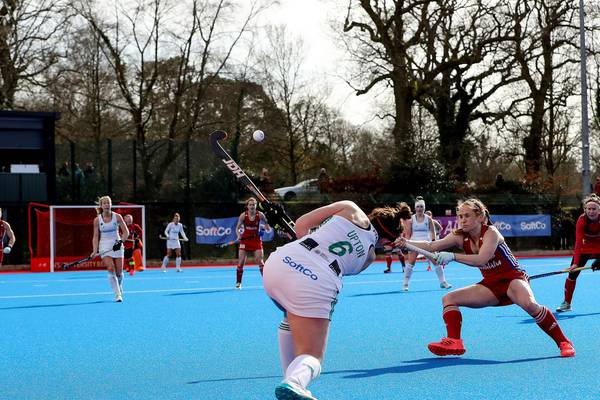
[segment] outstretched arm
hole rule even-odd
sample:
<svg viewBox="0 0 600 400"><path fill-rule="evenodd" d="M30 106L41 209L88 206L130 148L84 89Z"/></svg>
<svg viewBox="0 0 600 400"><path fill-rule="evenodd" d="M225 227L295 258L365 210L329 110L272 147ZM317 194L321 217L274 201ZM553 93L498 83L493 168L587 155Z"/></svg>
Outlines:
<svg viewBox="0 0 600 400"><path fill-rule="evenodd" d="M301 216L296 222L295 227L297 238L301 238L307 234L311 228L317 226L330 216L337 215L341 216L356 224L366 229L369 225L369 220L365 213L354 203L350 201L339 201L326 206L320 207Z"/></svg>

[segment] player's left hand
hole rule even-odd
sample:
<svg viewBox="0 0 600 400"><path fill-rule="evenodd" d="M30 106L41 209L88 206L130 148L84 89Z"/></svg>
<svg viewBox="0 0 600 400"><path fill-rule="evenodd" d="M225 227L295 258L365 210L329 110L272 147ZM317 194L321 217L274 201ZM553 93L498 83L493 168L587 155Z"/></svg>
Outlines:
<svg viewBox="0 0 600 400"><path fill-rule="evenodd" d="M596 271L600 270L600 262L596 261L593 263L592 263L591 267L592 271Z"/></svg>
<svg viewBox="0 0 600 400"><path fill-rule="evenodd" d="M12 248L11 246L7 246L3 249L3 253L5 254L9 254L11 252Z"/></svg>
<svg viewBox="0 0 600 400"><path fill-rule="evenodd" d="M393 246L395 247L404 248L406 241L407 240L403 237L399 237L393 242Z"/></svg>
<svg viewBox="0 0 600 400"><path fill-rule="evenodd" d="M436 252L434 261L438 264L443 266L444 265L448 264L450 262L455 260L455 254L452 252Z"/></svg>
<svg viewBox="0 0 600 400"><path fill-rule="evenodd" d="M121 250L123 242L122 240L116 240L114 244L112 249L113 251L117 251Z"/></svg>

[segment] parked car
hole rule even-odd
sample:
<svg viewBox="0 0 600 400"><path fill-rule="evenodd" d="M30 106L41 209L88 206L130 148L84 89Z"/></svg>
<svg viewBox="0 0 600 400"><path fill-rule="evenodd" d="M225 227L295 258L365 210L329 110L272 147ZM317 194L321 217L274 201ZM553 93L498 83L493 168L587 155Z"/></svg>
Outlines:
<svg viewBox="0 0 600 400"><path fill-rule="evenodd" d="M304 199L313 197L319 194L319 190L318 179L315 178L299 182L299 183L293 186L284 187L280 188L275 188L274 190L277 195L284 200L287 201L295 199Z"/></svg>

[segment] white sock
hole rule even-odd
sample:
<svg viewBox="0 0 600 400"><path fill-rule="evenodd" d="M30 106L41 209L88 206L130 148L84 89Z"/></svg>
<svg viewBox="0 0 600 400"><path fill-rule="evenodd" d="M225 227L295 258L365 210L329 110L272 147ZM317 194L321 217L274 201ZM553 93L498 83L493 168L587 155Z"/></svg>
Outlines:
<svg viewBox="0 0 600 400"><path fill-rule="evenodd" d="M112 289L115 295L117 295L121 294L119 283L117 279L117 277L114 271L109 271L108 274L108 279Z"/></svg>
<svg viewBox="0 0 600 400"><path fill-rule="evenodd" d="M169 256L165 256L162 263L162 268L165 269L169 262Z"/></svg>
<svg viewBox="0 0 600 400"><path fill-rule="evenodd" d="M406 263L406 265L404 273L404 285L407 286L411 277L413 271L414 265L409 263Z"/></svg>
<svg viewBox="0 0 600 400"><path fill-rule="evenodd" d="M176 267L179 268L180 268L181 264L181 257L176 257Z"/></svg>
<svg viewBox="0 0 600 400"><path fill-rule="evenodd" d="M122 272L121 275L117 275L117 279L119 286L121 294L123 293L123 281L124 277Z"/></svg>
<svg viewBox="0 0 600 400"><path fill-rule="evenodd" d="M435 267L435 271L438 277L440 283L441 283L445 282L445 279L443 267L439 265L436 265Z"/></svg>
<svg viewBox="0 0 600 400"><path fill-rule="evenodd" d="M278 332L278 336L280 359L283 374L285 375L287 369L295 357L295 351L293 339L292 334L290 330L289 325L287 318L284 318L279 326Z"/></svg>
<svg viewBox="0 0 600 400"><path fill-rule="evenodd" d="M309 384L320 375L321 369L321 364L319 360L313 356L305 354L301 354L294 359L287 368L284 381L297 385L304 389L306 389Z"/></svg>

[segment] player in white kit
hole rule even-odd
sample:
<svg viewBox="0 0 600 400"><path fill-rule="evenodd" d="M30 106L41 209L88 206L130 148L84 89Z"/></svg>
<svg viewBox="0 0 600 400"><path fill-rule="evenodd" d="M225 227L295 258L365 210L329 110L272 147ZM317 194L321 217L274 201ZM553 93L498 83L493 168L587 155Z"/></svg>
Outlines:
<svg viewBox="0 0 600 400"><path fill-rule="evenodd" d="M411 238L410 240L430 242L436 239L435 230L433 219L429 216L425 214L425 203L422 197L418 196L416 200L415 205L415 211L405 233L405 237ZM408 291L409 287L409 283L417 257L417 253L409 251L404 274L403 290ZM439 280L441 288L447 289L453 287L446 282L444 273L443 266L439 265L435 265L435 270Z"/></svg>
<svg viewBox="0 0 600 400"><path fill-rule="evenodd" d="M116 302L122 302L123 298L123 242L129 235L128 229L121 215L111 211L112 205L112 199L108 196L104 196L99 198L97 203L99 207L97 209L98 215L94 220L93 250L91 257L101 256L103 265L107 268L109 282L114 293Z"/></svg>
<svg viewBox="0 0 600 400"><path fill-rule="evenodd" d="M176 272L182 272L181 265L181 247L180 240L189 241L184 231L184 227L180 222L180 214L175 213L172 221L167 226L164 233L167 240L166 247L166 255L163 260L162 265L162 271L165 272L169 262L169 258L172 253L175 253Z"/></svg>
<svg viewBox="0 0 600 400"><path fill-rule="evenodd" d="M375 245L379 239L394 241L401 232L398 209L389 207L376 209L368 216L352 201L341 201L314 210L302 216L296 221L295 228L298 239L279 248L271 254L265 264L263 283L266 292L284 313L284 318L278 329L280 357L284 378L282 383L276 387L275 394L278 399L315 399L307 388L310 382L319 376L329 330L329 324L342 284L342 276L359 274L375 259ZM313 233L308 233L313 227L319 227Z"/></svg>

